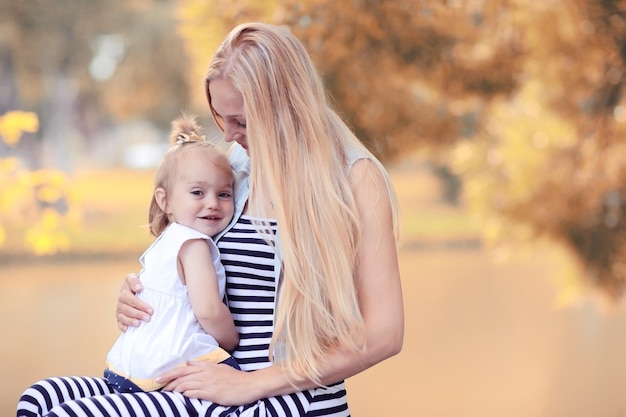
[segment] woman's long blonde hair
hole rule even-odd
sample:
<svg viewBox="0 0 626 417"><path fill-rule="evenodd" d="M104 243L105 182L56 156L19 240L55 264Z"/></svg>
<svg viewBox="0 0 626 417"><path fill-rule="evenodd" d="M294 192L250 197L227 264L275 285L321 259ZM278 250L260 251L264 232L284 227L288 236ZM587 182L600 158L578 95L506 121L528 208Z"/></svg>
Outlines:
<svg viewBox="0 0 626 417"><path fill-rule="evenodd" d="M263 23L249 23L234 28L217 51L210 65L205 81L206 95L211 106L209 83L213 80L222 79L230 82L243 98L249 153L251 158L250 193L271 202L279 230L283 276L275 319L275 330L272 344L273 360L280 362L292 378L306 377L321 384L321 366L327 353L340 346L357 350L364 348L364 323L360 310L354 278L361 235L359 214L349 182L346 150L355 148L367 154L387 177L381 164L365 148L330 106L321 80L303 46L288 30ZM213 115L219 126L220 120L211 105ZM386 191L393 197L393 191L389 183ZM263 213L260 203L254 210Z"/></svg>

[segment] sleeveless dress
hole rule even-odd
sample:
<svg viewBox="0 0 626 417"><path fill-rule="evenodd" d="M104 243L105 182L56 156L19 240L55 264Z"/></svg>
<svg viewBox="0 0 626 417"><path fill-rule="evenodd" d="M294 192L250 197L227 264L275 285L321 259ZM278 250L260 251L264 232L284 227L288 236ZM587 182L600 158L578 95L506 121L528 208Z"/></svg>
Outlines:
<svg viewBox="0 0 626 417"><path fill-rule="evenodd" d="M219 294L223 299L225 287L225 275L217 247L211 238L195 230L177 223L171 223L157 238L139 259L143 269L139 276L145 289L138 296L155 309L150 322L134 327L121 334L107 355L107 370L104 377L120 392L152 391L163 387L153 380L163 373L191 360L206 360L218 363L228 359L230 355L220 347L215 338L204 331L195 316L189 299L186 286L181 282L177 268L177 258L183 244L192 239L203 239L210 249L212 263L215 268L218 281Z"/></svg>
<svg viewBox="0 0 626 417"><path fill-rule="evenodd" d="M240 336L240 343L232 354L242 369L248 371L261 369L270 365L269 349L274 327L274 312L276 305L277 282L275 267L276 255L274 249L268 242L274 243L277 229L275 222L270 222L270 233L259 232L253 222L254 218L242 214L236 224L217 243L227 275L226 293L229 307ZM235 415L240 416L349 416L346 391L343 381L325 388L317 388L289 395L269 398L243 407L233 407L229 410L219 407L214 407L215 411L221 410L220 414L207 412L207 416Z"/></svg>

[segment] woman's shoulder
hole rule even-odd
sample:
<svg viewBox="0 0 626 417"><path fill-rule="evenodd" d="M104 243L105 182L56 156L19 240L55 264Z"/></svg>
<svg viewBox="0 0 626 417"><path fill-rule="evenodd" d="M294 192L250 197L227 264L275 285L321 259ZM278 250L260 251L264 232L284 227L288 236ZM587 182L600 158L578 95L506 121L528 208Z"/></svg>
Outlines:
<svg viewBox="0 0 626 417"><path fill-rule="evenodd" d="M363 159L374 159L374 156L364 146L360 145L361 146L355 146L354 144L350 144L345 146L344 150L346 158L346 165L349 172L356 162Z"/></svg>

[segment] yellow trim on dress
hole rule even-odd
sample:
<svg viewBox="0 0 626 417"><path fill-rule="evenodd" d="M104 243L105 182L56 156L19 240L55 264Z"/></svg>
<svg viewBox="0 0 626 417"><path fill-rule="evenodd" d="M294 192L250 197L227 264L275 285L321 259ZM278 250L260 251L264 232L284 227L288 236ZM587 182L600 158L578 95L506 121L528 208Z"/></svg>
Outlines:
<svg viewBox="0 0 626 417"><path fill-rule="evenodd" d="M156 383L156 378L146 379L133 378L117 370L107 362L108 369L120 376L126 378L146 392L159 390L165 386L165 383ZM211 352L202 356L192 360L193 361L205 361L211 363L221 363L230 357L229 353L220 347ZM176 366L187 366L186 362Z"/></svg>

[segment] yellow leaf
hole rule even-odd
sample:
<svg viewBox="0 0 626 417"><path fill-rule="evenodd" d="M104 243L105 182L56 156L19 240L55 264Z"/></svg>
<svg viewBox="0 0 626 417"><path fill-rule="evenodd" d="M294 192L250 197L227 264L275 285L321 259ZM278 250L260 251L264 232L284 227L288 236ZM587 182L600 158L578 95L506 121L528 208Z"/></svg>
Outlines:
<svg viewBox="0 0 626 417"><path fill-rule="evenodd" d="M13 172L17 170L19 164L19 160L17 158L13 157L10 157L6 158L0 159L0 175L6 175L6 173L8 173Z"/></svg>
<svg viewBox="0 0 626 417"><path fill-rule="evenodd" d="M37 197L40 201L48 203L53 203L58 201L62 196L60 190L54 187L46 186L42 186L37 193Z"/></svg>
<svg viewBox="0 0 626 417"><path fill-rule="evenodd" d="M48 255L52 255L61 251L67 251L70 247L70 241L67 235L59 230L60 222L60 216L52 209L45 209L39 222L26 231L25 236L25 241L28 247L30 247L35 254L39 256Z"/></svg>
<svg viewBox="0 0 626 417"><path fill-rule="evenodd" d="M16 111L12 111L6 113L0 117L0 134L4 139L4 140L9 146L13 146L17 144L23 132L36 132L39 128L39 121L37 115L31 112Z"/></svg>
<svg viewBox="0 0 626 417"><path fill-rule="evenodd" d="M54 209L48 208L43 211L41 219L41 223L43 230L52 230L56 229L59 225L59 215Z"/></svg>

